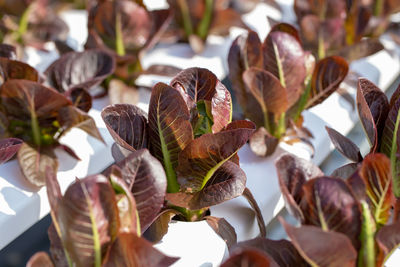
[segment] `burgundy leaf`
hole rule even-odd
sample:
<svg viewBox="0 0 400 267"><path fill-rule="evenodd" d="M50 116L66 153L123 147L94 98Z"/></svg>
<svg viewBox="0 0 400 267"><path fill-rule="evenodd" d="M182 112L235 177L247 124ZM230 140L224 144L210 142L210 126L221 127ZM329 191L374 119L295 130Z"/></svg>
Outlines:
<svg viewBox="0 0 400 267"><path fill-rule="evenodd" d="M0 45L0 57L5 58L12 60L15 60L17 58L16 53L16 48L14 46L7 44L3 43L1 44Z"/></svg>
<svg viewBox="0 0 400 267"><path fill-rule="evenodd" d="M179 176L178 180L182 188L186 188L192 192L200 191L207 183L219 167L234 156L241 147L246 144L249 138L254 131L254 124L250 123L250 124L242 128L227 130L214 134L205 134L195 139L186 146L179 155L179 163L177 168Z"/></svg>
<svg viewBox="0 0 400 267"><path fill-rule="evenodd" d="M165 209L158 214L158 217L149 227L143 234L145 238L153 243L157 243L161 241L164 236L168 231L169 224L171 220L175 215L179 214L179 212L173 209Z"/></svg>
<svg viewBox="0 0 400 267"><path fill-rule="evenodd" d="M107 77L114 72L115 66L114 58L107 52L100 50L87 50L83 52L71 52L63 55L48 67L44 74L46 77L46 82L52 87L60 92L64 92L74 87L88 90L95 86L100 84Z"/></svg>
<svg viewBox="0 0 400 267"><path fill-rule="evenodd" d="M141 238L134 234L130 233L125 233L119 235L112 245L108 252L107 257L103 266L106 267L114 267L137 266L160 267L167 266L171 265L179 259L171 257L165 255L153 247L151 243L142 238Z"/></svg>
<svg viewBox="0 0 400 267"><path fill-rule="evenodd" d="M18 160L21 171L24 177L33 185L37 187L45 186L46 182L46 173L48 172L47 168L50 167L53 172L57 174L58 165L58 161L54 152L51 148L47 147L36 148L31 146L26 143L23 143L18 151Z"/></svg>
<svg viewBox="0 0 400 267"><path fill-rule="evenodd" d="M175 76L170 85L179 91L186 103L190 111L195 108L197 103L201 100L211 101L211 112L213 119L212 131L215 133L223 129L232 119L231 108L232 110L232 100L229 92L213 73L206 69L198 68L190 68L182 71Z"/></svg>
<svg viewBox="0 0 400 267"><path fill-rule="evenodd" d="M304 220L303 224L310 225L314 225L320 227L325 231L333 231L342 233L348 236L355 248L359 249L360 245L359 236L361 228L361 209L359 203L343 179L328 177L320 177L308 181L303 187L303 196L300 205L299 205L304 215Z"/></svg>
<svg viewBox="0 0 400 267"><path fill-rule="evenodd" d="M307 180L323 175L323 172L316 166L310 162L306 160L287 154L282 156L277 160L275 164L277 169L279 184L285 203L286 207L290 213L298 219L302 221L304 220L304 215L300 209L299 205L303 196L303 186Z"/></svg>
<svg viewBox="0 0 400 267"><path fill-rule="evenodd" d="M77 181L70 186L65 193L59 208L58 222L60 226L61 234L65 249L68 251L70 257L77 265L84 266L92 266L97 262L102 259L117 236L119 229L119 217L115 194L113 189L107 179L101 175L95 175Z"/></svg>
<svg viewBox="0 0 400 267"><path fill-rule="evenodd" d="M392 224L383 226L377 233L375 239L378 245L380 250L383 252L385 260L396 250L397 250L400 243L400 222L398 221Z"/></svg>
<svg viewBox="0 0 400 267"><path fill-rule="evenodd" d="M147 114L139 108L135 106L128 104L115 104L104 108L101 113L103 119L109 132L117 144L128 150L134 150L143 148L147 147L148 137Z"/></svg>
<svg viewBox="0 0 400 267"><path fill-rule="evenodd" d="M65 251L61 240L58 234L54 225L54 223L52 223L49 227L47 232L50 243L50 254L55 266L60 267L69 267L66 256L65 255Z"/></svg>
<svg viewBox="0 0 400 267"><path fill-rule="evenodd" d="M327 126L325 127L331 140L331 141L337 150L344 156L356 163L363 161L361 160L363 159L359 149L356 144L355 144L349 139L330 127Z"/></svg>
<svg viewBox="0 0 400 267"><path fill-rule="evenodd" d="M346 76L348 72L349 67L347 63L343 58L336 56L331 56L321 60L317 62L312 75L311 86L311 90L309 98L306 105L306 108L310 108L320 103L330 96L340 85Z"/></svg>
<svg viewBox="0 0 400 267"><path fill-rule="evenodd" d="M291 226L282 220L280 220L293 244L302 256L309 264L317 266L335 266L339 267L346 266L350 267L355 266L357 258L357 254L348 237L341 233L330 231L326 231L314 226L301 226L299 229Z"/></svg>
<svg viewBox="0 0 400 267"><path fill-rule="evenodd" d="M344 178L342 179L346 179L352 176L353 173L357 170L358 164L359 163L350 163L336 169L332 172L330 176Z"/></svg>
<svg viewBox="0 0 400 267"><path fill-rule="evenodd" d="M297 31L290 25L284 25L276 24L264 41L263 45L264 65L264 69L272 74L280 81L282 86L286 88L289 106L295 103L299 98L304 86L304 81L308 73L308 66L306 66L307 59L309 56L303 49L298 39L298 35L294 33Z"/></svg>
<svg viewBox="0 0 400 267"><path fill-rule="evenodd" d="M6 138L1 140L0 141L0 164L2 164L9 160L17 153L23 142L23 141L17 138Z"/></svg>
<svg viewBox="0 0 400 267"><path fill-rule="evenodd" d="M245 116L254 122L258 127L263 125L264 123L263 115L260 106L257 101L245 85L242 76L243 72L250 67L263 67L262 49L261 42L257 33L253 31L249 31L248 33L238 36L231 45L228 56L229 73L229 77L238 102L242 108Z"/></svg>
<svg viewBox="0 0 400 267"><path fill-rule="evenodd" d="M4 82L10 79L22 79L34 81L38 81L39 79L39 74L34 68L27 64L22 62L5 58L1 57L0 58L0 77L2 78L2 82Z"/></svg>
<svg viewBox="0 0 400 267"><path fill-rule="evenodd" d="M149 106L149 141L151 154L155 156L163 164L168 180L168 192L175 192L179 190L176 180L176 176L175 169L178 165L178 154L192 141L193 137L192 127L189 121L190 115L185 103L179 92L173 88L163 83L158 83L153 88ZM171 105L172 101L175 104Z"/></svg>
<svg viewBox="0 0 400 267"><path fill-rule="evenodd" d="M182 192L167 194L166 198L174 205L194 210L206 208L215 205L242 195L245 188L246 180L246 175L240 167L233 162L227 161L215 171L203 189L194 193L188 193Z"/></svg>
<svg viewBox="0 0 400 267"><path fill-rule="evenodd" d="M264 252L278 264L278 266L294 266L303 267L308 266L307 262L301 256L293 245L289 241L285 240L272 240L260 237L253 239L239 243L232 248L231 251L234 251L238 248L249 248L258 249Z"/></svg>
<svg viewBox="0 0 400 267"><path fill-rule="evenodd" d="M375 151L377 147L378 143L378 130L371 110L369 104L366 99L363 92L377 92L379 89L373 83L366 79L359 79L357 91L357 107L361 123L368 138L368 140L371 146L371 151Z"/></svg>
<svg viewBox="0 0 400 267"><path fill-rule="evenodd" d="M277 115L275 116L277 117L288 109L288 96L286 91L277 77L276 77L271 73L262 69L251 67L243 73L243 78L244 82L249 89L252 94L257 100L263 111L264 116L268 116L267 111Z"/></svg>
<svg viewBox="0 0 400 267"><path fill-rule="evenodd" d="M87 90L86 90L82 88L78 88L74 87L76 88L71 88L67 91L65 93L66 96L72 101L73 105L85 112L87 112L91 109L92 105L92 97Z"/></svg>
<svg viewBox="0 0 400 267"><path fill-rule="evenodd" d="M128 186L129 190L132 192L137 204L137 209L139 216L141 229L143 233L155 219L163 206L167 185L167 181L164 169L160 162L156 158L151 155L147 149L143 149L132 152L125 160L118 163L122 171L122 178Z"/></svg>

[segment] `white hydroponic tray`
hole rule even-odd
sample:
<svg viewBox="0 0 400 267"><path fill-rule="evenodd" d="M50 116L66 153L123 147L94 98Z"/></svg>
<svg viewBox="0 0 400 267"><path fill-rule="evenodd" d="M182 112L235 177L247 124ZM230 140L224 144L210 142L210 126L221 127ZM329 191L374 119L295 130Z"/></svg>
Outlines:
<svg viewBox="0 0 400 267"><path fill-rule="evenodd" d="M0 165L0 250L49 212L49 207L45 187L36 192L22 179L16 160ZM90 113L94 118L106 143L106 145L88 136L80 130L73 130L64 137L62 141L71 145L82 160L78 162L68 156L64 152L56 151L60 164L58 178L63 191L76 178L99 172L112 163L110 149L112 140L101 119L100 114L101 109L108 104L107 98L96 101ZM254 156L247 145L239 151L241 165L247 176L247 184L259 204L267 224L284 207L278 184L274 163L281 154L289 152L305 158L309 157L308 149L300 145L294 147L281 144L273 156L264 159ZM312 160L318 165L333 150L325 130L325 124L346 135L358 119L357 112L345 101L335 94L322 104L304 113L306 126L311 130L315 137L313 143L317 152ZM179 48L180 45L159 45L144 58L144 67L155 63L170 63L182 68L194 66L205 67L211 70L221 79L227 75L226 59L230 44L234 37L243 31L235 28L229 38L212 37L204 53L192 58L186 48ZM374 82L385 91L400 73L400 49L388 38L383 38L386 49L368 58L352 63L351 69ZM212 216L224 217L235 227L239 241L256 237L259 232L255 217L248 203L243 196L211 208ZM193 250L203 254L190 243L186 235L178 229L177 224L172 226L169 233L157 247L168 255L183 257L176 265L185 266L189 258L193 264ZM271 9L265 4L260 4L252 13L244 16L244 20L252 26L263 39L269 30L265 11L277 20L293 21L293 15L290 11L291 1L282 1L285 17ZM83 11L67 12L63 17L71 28L71 43L80 49L86 38L86 20ZM58 56L56 52L47 53L47 62L41 62L43 55L33 50L29 51L28 62L43 70ZM210 261L199 259L198 264L209 263L214 266L218 264L226 253L226 246L218 243L213 250L218 254ZM178 238L188 241L185 245L188 249L182 250L176 246ZM191 225L198 229L206 227L204 223ZM206 238L203 247L211 247ZM355 88L349 90L355 96ZM141 104L145 107L146 99ZM182 51L184 58L180 57Z"/></svg>

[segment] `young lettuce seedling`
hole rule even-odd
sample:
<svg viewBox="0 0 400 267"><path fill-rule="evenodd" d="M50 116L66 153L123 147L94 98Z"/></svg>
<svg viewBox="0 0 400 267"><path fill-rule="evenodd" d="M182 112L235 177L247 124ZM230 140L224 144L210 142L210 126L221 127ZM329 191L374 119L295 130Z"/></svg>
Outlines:
<svg viewBox="0 0 400 267"><path fill-rule="evenodd" d="M274 152L278 142L285 139L291 142L298 140L307 141L312 135L302 125L302 119L301 112L322 102L336 90L347 74L348 70L348 64L343 58L335 56L328 57L314 63L314 57L308 52L304 51L297 31L294 27L288 24L281 23L274 26L262 44L256 32L252 31L235 39L230 49L228 58L229 68L229 76L236 96L245 116L254 122L257 126L257 131L250 139L250 146L257 155L264 156L270 155Z"/></svg>
<svg viewBox="0 0 400 267"><path fill-rule="evenodd" d="M43 85L39 81L39 76L37 71L33 68L25 63L2 57L0 59L0 70L2 83L0 89L0 139L11 137L18 138L24 141L18 149L18 159L21 170L26 179L36 186L43 186L44 182L45 166L51 166L56 173L58 165L56 157L54 153L54 148L60 147L77 159L73 151L68 147L59 143L59 138L72 128L77 127L85 131L90 135L103 142L103 140L97 128L93 119L86 113L74 106L68 98L54 89ZM11 143L6 140L6 144L11 144L11 149L15 149L14 142Z"/></svg>
<svg viewBox="0 0 400 267"><path fill-rule="evenodd" d="M107 127L117 144L125 150L134 151L143 148L149 148L151 154L162 163L167 177L167 198L169 206L177 210L189 221L201 219L209 207L241 195L245 188L246 176L238 164L237 150L245 144L254 130L254 124L249 121L237 121L231 122L232 115L231 98L229 92L211 72L205 69L191 68L181 72L171 81L170 85L159 83L153 87L149 108L148 116L136 106L125 104L108 106L101 113Z"/></svg>

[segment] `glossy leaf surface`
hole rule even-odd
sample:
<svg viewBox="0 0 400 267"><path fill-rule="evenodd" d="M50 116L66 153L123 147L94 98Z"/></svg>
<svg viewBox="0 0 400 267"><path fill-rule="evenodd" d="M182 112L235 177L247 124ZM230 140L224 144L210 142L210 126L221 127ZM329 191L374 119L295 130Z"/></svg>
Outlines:
<svg viewBox="0 0 400 267"><path fill-rule="evenodd" d="M190 191L195 192L200 190L204 187L220 166L233 157L240 148L247 143L248 139L254 131L254 124L247 121L243 127L230 130L226 130L215 134L205 134L189 143L179 155L179 163L178 168L179 178L179 182L182 188L190 189Z"/></svg>
<svg viewBox="0 0 400 267"><path fill-rule="evenodd" d="M320 103L330 96L339 86L346 76L348 72L349 68L348 64L343 58L336 56L331 56L318 61L314 69L311 82L311 90L309 98L306 105L306 108L310 108Z"/></svg>
<svg viewBox="0 0 400 267"><path fill-rule="evenodd" d="M29 145L25 143L23 143L18 151L18 160L21 171L25 178L32 184L37 187L45 186L45 179L47 171L47 167L50 167L54 173L57 173L58 165L58 161L54 152L51 148L36 148Z"/></svg>
<svg viewBox="0 0 400 267"><path fill-rule="evenodd" d="M169 194L166 197L172 204L194 210L210 207L239 196L243 193L246 183L246 175L240 167L233 162L227 161L215 171L203 189L199 191L191 193L188 188L188 192L181 192Z"/></svg>
<svg viewBox="0 0 400 267"><path fill-rule="evenodd" d="M148 137L147 114L139 108L135 106L128 104L117 104L105 107L101 114L104 121L108 130L115 141L119 145L126 149L130 150L134 150L143 148L147 147Z"/></svg>
<svg viewBox="0 0 400 267"><path fill-rule="evenodd" d="M264 253L258 250L252 249L246 249L242 250L239 250L232 254L230 256L224 263L222 263L221 267L239 267L243 266L254 267L259 267L263 266L268 267L276 267L280 265L278 265Z"/></svg>
<svg viewBox="0 0 400 267"><path fill-rule="evenodd" d="M77 181L68 188L64 195L60 208L58 217L63 241L66 249L69 253L72 260L81 266L92 266L101 262L109 247L116 238L119 228L119 223L118 210L114 191L107 179L101 175L94 175Z"/></svg>
<svg viewBox="0 0 400 267"><path fill-rule="evenodd" d="M157 83L153 88L149 106L149 140L151 152L163 165L168 179L168 192L177 192L179 189L176 180L176 174L175 169L178 165L178 155L193 139L192 127L189 121L190 117L189 111L183 99L177 90L165 84ZM174 103L171 105L171 99L174 99Z"/></svg>
<svg viewBox="0 0 400 267"><path fill-rule="evenodd" d="M2 78L2 82L4 82L10 79L22 79L34 81L38 81L39 77L38 73L34 68L27 64L20 61L13 60L1 57L0 58L0 73L1 71L0 77Z"/></svg>
<svg viewBox="0 0 400 267"><path fill-rule="evenodd" d="M360 151L360 150L352 141L335 130L327 126L325 127L331 140L331 141L337 150L343 155L352 161L357 163L358 162L362 161L362 157Z"/></svg>
<svg viewBox="0 0 400 267"><path fill-rule="evenodd" d="M63 55L49 66L45 72L46 80L47 84L60 92L64 92L73 87L86 89L87 90L99 84L113 72L115 68L114 58L107 52L100 50L87 50L83 52L71 52Z"/></svg>

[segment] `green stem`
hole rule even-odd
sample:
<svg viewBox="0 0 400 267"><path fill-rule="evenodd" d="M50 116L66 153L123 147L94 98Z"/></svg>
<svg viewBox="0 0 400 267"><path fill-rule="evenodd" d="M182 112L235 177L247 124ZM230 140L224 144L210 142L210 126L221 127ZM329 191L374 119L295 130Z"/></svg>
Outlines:
<svg viewBox="0 0 400 267"><path fill-rule="evenodd" d="M191 36L193 33L193 27L191 21L190 15L186 1L187 0L178 0L178 2L177 2L180 8L182 16L183 23L185 34L186 32L187 37Z"/></svg>
<svg viewBox="0 0 400 267"><path fill-rule="evenodd" d="M384 1L382 0L377 0L375 1L374 10L374 16L378 17L382 15L384 5Z"/></svg>
<svg viewBox="0 0 400 267"><path fill-rule="evenodd" d="M271 130L269 119L269 115L267 110L265 109L263 110L264 126L268 133L273 134Z"/></svg>
<svg viewBox="0 0 400 267"><path fill-rule="evenodd" d="M278 122L277 135L276 137L279 138L286 132L286 120L285 116L286 118L286 113L282 113L280 117Z"/></svg>
<svg viewBox="0 0 400 267"><path fill-rule="evenodd" d="M321 33L319 33L318 36L318 58L319 60L325 58L326 54L325 50L325 46L323 37Z"/></svg>
<svg viewBox="0 0 400 267"><path fill-rule="evenodd" d="M177 206L172 205L171 208L172 208L180 213L185 219L185 220L189 222L198 221L203 217L205 213L208 209L207 208L203 209L196 210L192 210Z"/></svg>
<svg viewBox="0 0 400 267"><path fill-rule="evenodd" d="M125 47L124 47L122 31L121 17L120 13L117 13L116 16L116 30L116 38L115 43L116 47L116 51L119 56L124 56L126 52L125 51Z"/></svg>
<svg viewBox="0 0 400 267"><path fill-rule="evenodd" d="M31 113L31 124L33 139L35 145L39 146L41 145L40 130L40 129L37 117L36 118L36 113L32 112Z"/></svg>
<svg viewBox="0 0 400 267"><path fill-rule="evenodd" d="M198 36L203 40L205 40L207 36L208 32L211 22L213 10L213 0L205 0L205 11L202 20L201 20L197 30Z"/></svg>
<svg viewBox="0 0 400 267"><path fill-rule="evenodd" d="M28 26L29 16L32 9L32 5L29 5L23 13L21 17L19 22L18 33L18 41L21 42L22 42L22 36L26 33Z"/></svg>
<svg viewBox="0 0 400 267"><path fill-rule="evenodd" d="M361 201L362 213L362 222L363 222L362 226L361 235L360 237L361 241L360 256L358 262L358 266L373 267L375 266L375 243L374 236L376 231L375 227L375 223L372 218L367 202Z"/></svg>

